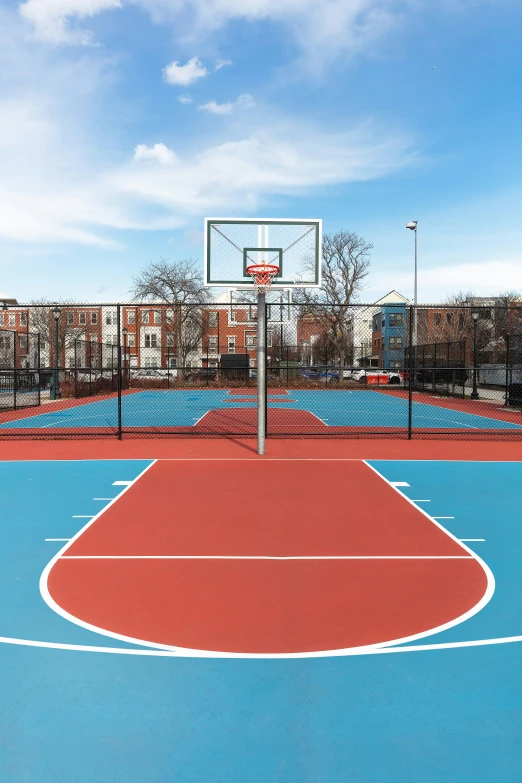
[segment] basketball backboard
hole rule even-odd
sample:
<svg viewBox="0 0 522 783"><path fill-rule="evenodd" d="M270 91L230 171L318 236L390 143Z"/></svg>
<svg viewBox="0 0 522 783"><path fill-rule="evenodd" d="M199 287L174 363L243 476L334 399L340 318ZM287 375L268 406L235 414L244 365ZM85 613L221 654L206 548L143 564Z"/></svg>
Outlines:
<svg viewBox="0 0 522 783"><path fill-rule="evenodd" d="M290 219L254 218L250 219L232 218L206 218L205 223L204 282L205 286L253 289L255 284L245 268L254 264L273 264L279 267L279 273L273 280L271 288L276 289L308 287L319 287L321 283L320 264L322 223L320 219Z"/></svg>

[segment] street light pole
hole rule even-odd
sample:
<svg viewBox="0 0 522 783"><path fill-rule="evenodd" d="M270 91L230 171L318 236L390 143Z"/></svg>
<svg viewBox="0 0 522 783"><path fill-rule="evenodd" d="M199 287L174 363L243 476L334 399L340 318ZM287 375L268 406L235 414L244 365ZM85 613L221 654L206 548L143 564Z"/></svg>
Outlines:
<svg viewBox="0 0 522 783"><path fill-rule="evenodd" d="M473 386L470 398L473 399L478 399L479 397L477 385L478 367L477 333L477 324L479 316L479 312L475 310L472 312L473 324Z"/></svg>
<svg viewBox="0 0 522 783"><path fill-rule="evenodd" d="M61 395L59 388L59 323L61 310L57 305L53 309L53 315L55 322L55 368L53 374L53 384L51 390L51 400L59 399Z"/></svg>
<svg viewBox="0 0 522 783"><path fill-rule="evenodd" d="M417 306L418 302L417 297L418 257L418 221L411 221L405 226L414 232L415 237L414 250L414 302L414 318L413 341L413 345L417 347Z"/></svg>

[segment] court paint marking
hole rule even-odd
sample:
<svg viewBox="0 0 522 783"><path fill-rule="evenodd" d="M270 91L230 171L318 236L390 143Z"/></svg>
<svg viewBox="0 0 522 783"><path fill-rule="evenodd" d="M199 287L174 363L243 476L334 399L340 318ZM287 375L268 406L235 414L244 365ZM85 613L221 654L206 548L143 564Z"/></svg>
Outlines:
<svg viewBox="0 0 522 783"><path fill-rule="evenodd" d="M461 546L477 560L482 567L486 575L487 581L487 585L486 590L481 600L467 613L460 618L457 618L458 622L451 622L427 634L420 634L412 638L412 640L445 630L463 622L481 611L489 602L493 596L495 589L495 579L493 574L486 562L464 543L461 542L457 537L431 516L421 507L416 506L414 501L409 498L396 487L391 484L386 477L379 472L369 461L363 460L364 463L387 483L396 492L428 519L435 525Z"/></svg>
<svg viewBox="0 0 522 783"><path fill-rule="evenodd" d="M402 556L398 555L390 556L373 556L369 555L359 556L342 556L258 556L238 555L234 556L218 555L105 555L90 555L72 556L64 555L59 559L88 560L124 560L128 559L159 560L274 560L278 561L307 560L449 560L462 559L471 561L475 559L469 555L455 556L430 556L426 555Z"/></svg>
<svg viewBox="0 0 522 783"><path fill-rule="evenodd" d="M392 486L397 487L408 487L411 485L407 482L403 482L399 481L400 482L390 482Z"/></svg>
<svg viewBox="0 0 522 783"><path fill-rule="evenodd" d="M456 518L452 516L451 516L434 516L433 519L449 519L451 520Z"/></svg>
<svg viewBox="0 0 522 783"><path fill-rule="evenodd" d="M110 498L93 498L94 501L109 501L115 499L112 497Z"/></svg>
<svg viewBox="0 0 522 783"><path fill-rule="evenodd" d="M489 601L494 593L495 585L494 576L485 562L473 551L421 509L414 505L417 511L424 514L427 518L470 555L477 561L485 572L487 584L485 593L477 604L462 615L448 622L424 632L386 642L356 647L308 652L290 653L237 653L177 647L131 637L104 629L82 620L68 613L53 600L49 592L48 583L49 573L56 562L64 556L67 550L95 520L89 522L56 554L43 571L40 580L40 591L43 599L51 609L70 622L100 635L154 650L169 651L174 656L206 658L261 659L276 659L335 657L382 652L399 645L439 633L462 623L481 610ZM350 460L362 462L388 484L388 480L364 460ZM154 460L130 484L136 483L158 460ZM413 506L413 502L397 489L393 488L404 499ZM95 519L102 515L112 503L99 512ZM422 649L431 648L431 645L421 645ZM457 646L466 646L467 643L457 643Z"/></svg>
<svg viewBox="0 0 522 783"><path fill-rule="evenodd" d="M133 483L135 483L132 481L114 481L112 485L115 486L129 486Z"/></svg>
<svg viewBox="0 0 522 783"><path fill-rule="evenodd" d="M94 515L73 515L72 518L77 519L90 519L94 518Z"/></svg>
<svg viewBox="0 0 522 783"><path fill-rule="evenodd" d="M45 538L47 539L43 539L47 542L62 542L70 541L70 538Z"/></svg>
<svg viewBox="0 0 522 783"><path fill-rule="evenodd" d="M463 538L459 540L463 542L485 542L486 540L482 538Z"/></svg>

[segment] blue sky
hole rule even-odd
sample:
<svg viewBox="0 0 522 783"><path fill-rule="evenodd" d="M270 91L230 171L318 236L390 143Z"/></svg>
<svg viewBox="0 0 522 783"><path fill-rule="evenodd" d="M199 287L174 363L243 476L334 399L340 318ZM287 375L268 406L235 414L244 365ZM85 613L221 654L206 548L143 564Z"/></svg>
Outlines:
<svg viewBox="0 0 522 783"><path fill-rule="evenodd" d="M322 217L327 232L345 228L373 241L372 270L362 300L371 301L394 287L407 296L412 294L413 234L404 228L409 219L419 220L419 300L436 301L461 289L485 295L522 287L521 167L522 111L522 3L518 0L196 0L28 0L20 4L7 0L0 7L0 293L26 301L37 297L106 300L127 298L132 277L149 259L202 257L202 225L204 216Z"/></svg>

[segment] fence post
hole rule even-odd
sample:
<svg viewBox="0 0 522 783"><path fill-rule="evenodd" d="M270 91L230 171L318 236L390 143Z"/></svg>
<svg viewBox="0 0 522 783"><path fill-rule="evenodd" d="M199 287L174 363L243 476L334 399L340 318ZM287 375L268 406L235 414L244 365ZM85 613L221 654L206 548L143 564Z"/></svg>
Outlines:
<svg viewBox="0 0 522 783"><path fill-rule="evenodd" d="M463 338L464 358L464 373L462 381L462 398L465 399L466 389L465 387L466 381L465 379L467 374L467 338L465 337Z"/></svg>
<svg viewBox="0 0 522 783"><path fill-rule="evenodd" d="M38 386L37 384L38 392L38 405L41 406L41 351L40 338L40 334L38 331L37 336L37 358L38 380Z"/></svg>
<svg viewBox="0 0 522 783"><path fill-rule="evenodd" d="M77 337L74 340L74 397L77 398L78 394L77 384L78 380L77 357Z"/></svg>
<svg viewBox="0 0 522 783"><path fill-rule="evenodd" d="M118 399L117 403L118 417L118 439L122 440L122 365L121 358L122 360L121 343L121 320L120 303L117 306L117 379Z"/></svg>
<svg viewBox="0 0 522 783"><path fill-rule="evenodd" d="M506 334L506 350L505 365L506 369L505 376L505 402L504 404L507 408L509 397L509 382L510 368L509 370L510 362L510 336Z"/></svg>
<svg viewBox="0 0 522 783"><path fill-rule="evenodd" d="M17 411L17 366L16 368L17 360L17 350L18 332L14 330L13 357L13 409Z"/></svg>
<svg viewBox="0 0 522 783"><path fill-rule="evenodd" d="M433 343L433 376L431 380L431 387L434 395L437 393L437 374L435 371L437 368L437 343Z"/></svg>
<svg viewBox="0 0 522 783"><path fill-rule="evenodd" d="M412 440L412 406L413 384L414 380L413 375L415 364L413 360L413 343L412 339L413 333L413 306L410 304L409 315L409 350L408 352L409 356L408 379L408 439Z"/></svg>

